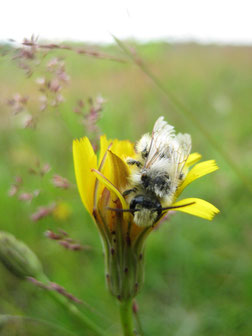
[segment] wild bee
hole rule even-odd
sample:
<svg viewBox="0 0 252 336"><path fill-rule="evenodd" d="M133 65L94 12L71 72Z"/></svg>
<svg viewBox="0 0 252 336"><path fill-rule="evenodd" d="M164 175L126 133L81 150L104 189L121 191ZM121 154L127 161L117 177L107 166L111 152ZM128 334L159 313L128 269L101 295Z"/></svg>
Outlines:
<svg viewBox="0 0 252 336"><path fill-rule="evenodd" d="M152 131L152 135L148 134L143 135L136 145L136 158L126 158L127 164L131 166L131 173L129 177L129 184L127 188L123 193L129 205L129 211L133 214L135 223L140 226L150 226L155 224L161 217L164 211L175 208L171 206L174 200L177 189L184 179L186 174L184 166L191 149L191 138L189 134L175 134L174 128L164 121L164 117L160 117L156 122Z"/></svg>

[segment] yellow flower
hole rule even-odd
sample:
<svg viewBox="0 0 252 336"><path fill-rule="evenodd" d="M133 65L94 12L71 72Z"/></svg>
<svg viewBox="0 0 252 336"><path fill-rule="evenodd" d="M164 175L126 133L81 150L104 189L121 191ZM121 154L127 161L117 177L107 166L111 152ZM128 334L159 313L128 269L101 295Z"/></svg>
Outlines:
<svg viewBox="0 0 252 336"><path fill-rule="evenodd" d="M99 159L95 154L89 139L85 137L79 140L74 140L73 147L74 166L78 189L83 203L97 225L103 241L106 255L107 281L110 291L122 301L135 296L143 281L143 259L144 241L148 235L163 217L167 210L162 212L157 221L147 226L137 225L127 197L122 194L127 188L133 171L138 169L127 164L127 158L138 159L139 155L134 148L134 144L129 141L109 140L104 136L100 137L100 150ZM214 160L205 161L201 163L196 163L201 159L201 155L196 152L186 156L186 160L180 167L180 174L184 176L178 184L174 193L169 197L170 203L162 204L163 208L167 207L210 220L220 211L208 202L198 198L192 198L176 201L184 189L193 181L218 169ZM162 126L165 123L159 120ZM138 147L142 145L139 141ZM147 140L145 135L144 142Z"/></svg>

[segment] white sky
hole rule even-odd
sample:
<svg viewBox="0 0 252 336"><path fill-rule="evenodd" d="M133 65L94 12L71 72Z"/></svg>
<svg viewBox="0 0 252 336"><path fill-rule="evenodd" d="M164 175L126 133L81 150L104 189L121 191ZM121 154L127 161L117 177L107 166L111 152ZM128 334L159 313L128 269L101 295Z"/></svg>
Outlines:
<svg viewBox="0 0 252 336"><path fill-rule="evenodd" d="M61 40L67 39L71 40L95 42L113 42L110 32L120 38L134 38L139 40L162 39L172 40L177 39L181 40L188 39L204 42L243 43L252 43L252 0L119 0L44 0L40 1L34 0L0 0L0 40L6 40L10 38L20 41L25 37L29 37L33 34L38 35L42 38Z"/></svg>

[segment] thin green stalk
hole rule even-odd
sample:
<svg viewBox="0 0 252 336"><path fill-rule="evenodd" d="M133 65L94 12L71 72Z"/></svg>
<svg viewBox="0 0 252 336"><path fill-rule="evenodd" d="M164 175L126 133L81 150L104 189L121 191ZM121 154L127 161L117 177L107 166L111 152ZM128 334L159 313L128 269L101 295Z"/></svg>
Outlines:
<svg viewBox="0 0 252 336"><path fill-rule="evenodd" d="M141 322L138 311L135 311L134 314L137 328L138 334L138 335L143 336L144 336L144 334Z"/></svg>
<svg viewBox="0 0 252 336"><path fill-rule="evenodd" d="M93 331L94 335L99 336L107 336L107 334L91 320L73 304L63 296L60 294L56 292L51 290L47 290L46 292L51 298L55 300L55 302L59 304L63 309L67 311L74 317L86 328ZM49 282L49 279L45 276L44 276L37 280L47 283Z"/></svg>
<svg viewBox="0 0 252 336"><path fill-rule="evenodd" d="M120 313L121 323L123 331L123 336L134 336L133 325L132 312L133 314L132 305L132 299L129 299L129 300L121 302L120 303Z"/></svg>
<svg viewBox="0 0 252 336"><path fill-rule="evenodd" d="M128 49L123 42L114 36L113 37L118 45L133 62L146 74L165 95L168 100L176 110L183 113L194 125L199 130L212 146L223 158L226 162L232 169L242 182L243 184L250 193L252 193L252 185L251 180L247 177L236 163L231 157L220 145L211 134L205 126L201 123L199 119L195 117L191 110L186 107L179 99L166 88L163 84L149 69L149 68Z"/></svg>

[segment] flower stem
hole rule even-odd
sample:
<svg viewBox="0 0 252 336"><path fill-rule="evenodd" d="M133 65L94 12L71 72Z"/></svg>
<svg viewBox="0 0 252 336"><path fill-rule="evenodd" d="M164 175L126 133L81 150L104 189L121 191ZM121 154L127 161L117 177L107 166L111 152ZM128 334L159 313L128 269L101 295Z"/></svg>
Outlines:
<svg viewBox="0 0 252 336"><path fill-rule="evenodd" d="M132 299L128 299L127 301L120 302L120 315L123 332L123 335L126 336L134 336L133 328L133 324L132 313L133 313L132 308Z"/></svg>

